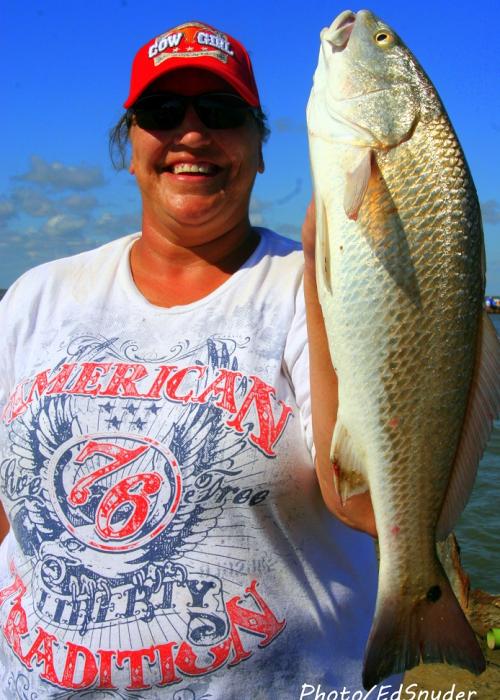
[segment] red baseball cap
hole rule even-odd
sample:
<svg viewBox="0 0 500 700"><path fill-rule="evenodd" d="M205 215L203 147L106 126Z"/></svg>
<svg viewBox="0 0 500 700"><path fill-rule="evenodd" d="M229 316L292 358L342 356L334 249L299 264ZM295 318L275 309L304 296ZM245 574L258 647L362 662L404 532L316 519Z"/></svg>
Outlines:
<svg viewBox="0 0 500 700"><path fill-rule="evenodd" d="M232 86L247 103L254 107L260 107L260 101L249 55L243 45L235 39L204 23L193 21L178 26L151 40L138 51L133 61L129 94L124 104L125 108L129 109L151 83L168 72L184 68L198 68L209 71L219 76Z"/></svg>

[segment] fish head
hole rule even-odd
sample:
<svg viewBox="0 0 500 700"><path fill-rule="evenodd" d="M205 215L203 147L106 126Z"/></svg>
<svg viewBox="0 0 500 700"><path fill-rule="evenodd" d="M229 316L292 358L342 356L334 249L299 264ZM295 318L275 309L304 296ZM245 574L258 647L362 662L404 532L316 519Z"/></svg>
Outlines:
<svg viewBox="0 0 500 700"><path fill-rule="evenodd" d="M385 23L368 10L362 10L356 13L348 10L341 13L328 28L322 30L320 36L321 42L320 53L308 110L314 130L326 135L335 131L327 121L337 121L336 134L341 123L343 136L348 133L353 145L380 148L392 147L409 138L420 116L425 97L427 79L416 60L397 34Z"/></svg>

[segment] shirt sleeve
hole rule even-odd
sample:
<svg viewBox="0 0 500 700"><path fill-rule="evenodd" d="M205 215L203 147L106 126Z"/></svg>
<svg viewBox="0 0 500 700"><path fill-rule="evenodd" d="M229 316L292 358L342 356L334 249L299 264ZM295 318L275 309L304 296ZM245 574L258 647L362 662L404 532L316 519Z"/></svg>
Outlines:
<svg viewBox="0 0 500 700"><path fill-rule="evenodd" d="M10 392L11 386L11 375L12 359L11 355L12 351L11 344L10 335L9 312L8 314L10 296L8 292L0 302L0 415L2 414Z"/></svg>
<svg viewBox="0 0 500 700"><path fill-rule="evenodd" d="M29 274L25 273L11 285L0 302L0 416L2 415L6 404L14 388L15 380L16 355L19 344L18 339L22 328L29 327L29 320L32 315L26 281ZM25 331L23 335L29 335L29 331Z"/></svg>
<svg viewBox="0 0 500 700"><path fill-rule="evenodd" d="M295 312L285 346L284 360L287 373L293 389L299 410L302 429L307 447L313 458L315 454L313 443L311 409L309 364L309 357L303 279L297 290L295 301Z"/></svg>

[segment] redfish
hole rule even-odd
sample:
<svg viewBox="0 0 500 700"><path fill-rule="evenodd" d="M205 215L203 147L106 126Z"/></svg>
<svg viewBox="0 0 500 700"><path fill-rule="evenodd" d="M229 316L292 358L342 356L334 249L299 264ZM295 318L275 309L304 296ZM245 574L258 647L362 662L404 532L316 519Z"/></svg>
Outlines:
<svg viewBox="0 0 500 700"><path fill-rule="evenodd" d="M435 542L451 531L470 495L478 464L500 404L500 354L497 336L483 309L485 282L484 247L479 202L464 154L438 94L420 65L396 33L369 11L343 12L321 35L320 55L307 112L317 223L316 261L318 289L328 336L331 356L339 380L339 407L331 453L335 482L342 499L370 489L380 545L379 587L375 614L365 653L363 683L367 690L389 675L425 662L447 662L479 674L485 667L484 657L475 635L456 600L436 553Z"/></svg>

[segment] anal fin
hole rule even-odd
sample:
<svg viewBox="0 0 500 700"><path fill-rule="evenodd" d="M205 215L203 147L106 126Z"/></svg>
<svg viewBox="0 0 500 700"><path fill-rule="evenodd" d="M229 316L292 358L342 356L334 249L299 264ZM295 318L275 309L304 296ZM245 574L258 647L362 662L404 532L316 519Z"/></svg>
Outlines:
<svg viewBox="0 0 500 700"><path fill-rule="evenodd" d="M352 496L368 491L368 486L364 464L364 460L355 445L348 431L343 424L338 418L334 431L332 442L330 457L333 465L334 475L334 482L336 490L343 505Z"/></svg>

